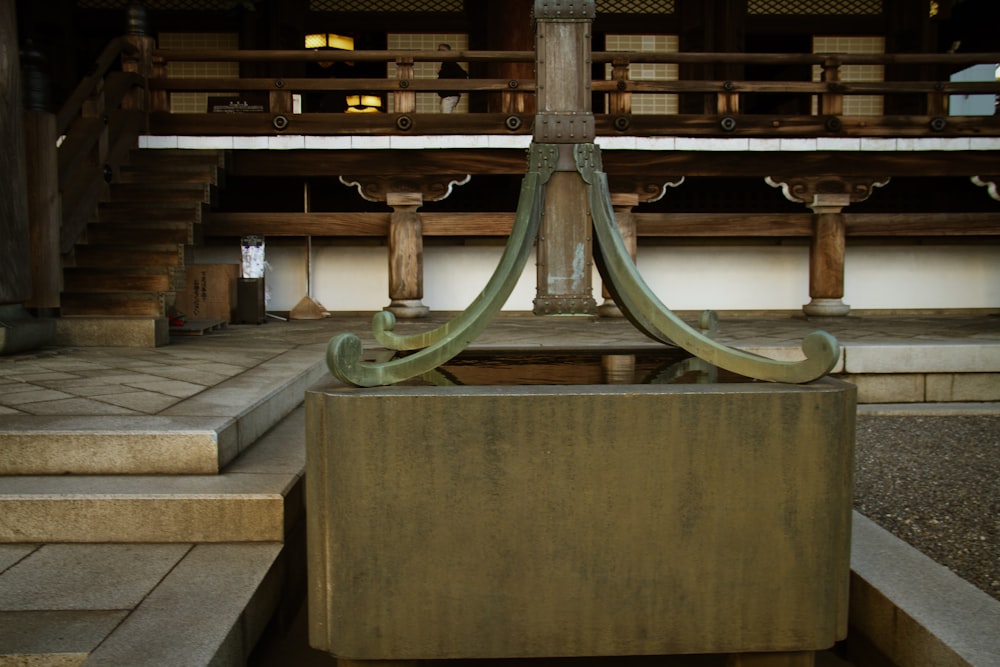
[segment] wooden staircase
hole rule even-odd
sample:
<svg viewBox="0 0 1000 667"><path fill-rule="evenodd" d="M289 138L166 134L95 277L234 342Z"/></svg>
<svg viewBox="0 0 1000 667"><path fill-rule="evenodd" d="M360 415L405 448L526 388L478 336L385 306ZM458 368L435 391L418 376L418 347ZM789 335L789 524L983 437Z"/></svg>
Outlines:
<svg viewBox="0 0 1000 667"><path fill-rule="evenodd" d="M102 203L81 240L64 260L64 286L61 298L61 317L71 329L73 319L118 318L160 320L154 326L167 333L166 322L177 289L181 288L184 280L186 248L200 241L203 210L210 206L224 176L225 152L209 150L137 150L132 151L128 165L122 167L110 188L110 200ZM110 334L97 344L120 345ZM158 334L156 344L165 344L164 334Z"/></svg>

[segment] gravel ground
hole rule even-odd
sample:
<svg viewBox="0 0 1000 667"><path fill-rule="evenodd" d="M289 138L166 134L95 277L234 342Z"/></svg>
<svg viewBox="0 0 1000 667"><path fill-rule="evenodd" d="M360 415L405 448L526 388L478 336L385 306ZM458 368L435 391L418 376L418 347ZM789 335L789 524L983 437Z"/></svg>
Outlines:
<svg viewBox="0 0 1000 667"><path fill-rule="evenodd" d="M982 416L887 416L859 415L857 425L855 508L873 521L1000 601L1000 415Z"/></svg>

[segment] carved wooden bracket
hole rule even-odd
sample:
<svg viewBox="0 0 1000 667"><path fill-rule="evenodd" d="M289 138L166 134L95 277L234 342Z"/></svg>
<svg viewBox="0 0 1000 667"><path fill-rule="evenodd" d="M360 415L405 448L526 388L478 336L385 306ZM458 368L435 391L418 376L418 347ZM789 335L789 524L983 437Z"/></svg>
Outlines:
<svg viewBox="0 0 1000 667"><path fill-rule="evenodd" d="M979 175L971 177L972 183L978 186L986 188L989 196L993 199L1000 201L1000 179L1000 175L980 176Z"/></svg>
<svg viewBox="0 0 1000 667"><path fill-rule="evenodd" d="M666 192L667 188L677 187L685 181L684 176L663 178L650 180L626 176L609 176L609 190L615 194L633 194L637 195L639 203L648 203L657 201L663 197Z"/></svg>
<svg viewBox="0 0 1000 667"><path fill-rule="evenodd" d="M367 175L363 176L340 176L340 182L349 187L356 187L361 197L369 201L386 203L389 193L420 193L423 202L443 200L451 194L453 188L468 183L471 179L471 175L462 175L448 174L446 175L425 175L412 177Z"/></svg>
<svg viewBox="0 0 1000 667"><path fill-rule="evenodd" d="M811 206L836 205L842 206L863 201L869 197L875 188L885 186L889 181L890 177L850 177L828 176L806 177L769 176L764 179L768 185L781 189L787 200Z"/></svg>

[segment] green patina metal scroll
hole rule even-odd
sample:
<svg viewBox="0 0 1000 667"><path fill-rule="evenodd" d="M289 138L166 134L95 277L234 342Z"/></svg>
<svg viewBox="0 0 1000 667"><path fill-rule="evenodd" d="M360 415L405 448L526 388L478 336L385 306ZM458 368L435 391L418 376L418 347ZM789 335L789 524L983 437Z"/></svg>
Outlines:
<svg viewBox="0 0 1000 667"><path fill-rule="evenodd" d="M624 315L641 331L651 338L669 344L675 344L697 357L718 367L753 379L790 383L803 383L818 379L832 370L840 356L839 345L834 337L823 331L812 332L804 338L802 348L806 358L800 361L783 361L766 358L722 345L687 324L661 302L641 278L620 234L612 209L606 174L602 170L599 150L594 144L579 144L574 148L578 170L588 184L591 214L599 250L597 262L606 286Z"/></svg>
<svg viewBox="0 0 1000 667"><path fill-rule="evenodd" d="M336 378L357 386L375 386L392 384L429 373L458 354L487 327L506 301L521 274L535 240L540 221L546 183L556 166L558 146L532 143L527 173L524 177L514 226L501 260L483 291L461 315L433 330L406 336L394 333L395 316L384 310L373 317L373 334L380 343L391 350L416 352L384 362L364 362L362 341L355 334L345 333L332 337L327 348L327 365ZM654 340L678 346L707 363L753 379L800 384L817 379L831 371L840 355L838 342L828 332L814 331L804 338L802 348L806 359L797 362L773 360L722 345L706 334L690 326L665 306L642 280L629 254L614 219L606 175L602 169L600 151L593 143L574 145L575 164L588 189L590 211L599 251L596 258L606 285L622 312L636 328Z"/></svg>
<svg viewBox="0 0 1000 667"><path fill-rule="evenodd" d="M429 372L457 355L486 328L507 300L521 274L532 249L540 222L545 185L555 166L557 151L552 145L532 145L529 155L528 171L523 179L515 221L504 252L498 265L483 291L461 315L434 330L409 336L398 335L393 332L395 317L387 311L378 312L373 319L373 332L379 342L391 349L419 351L385 362L363 362L363 343L355 334L344 333L333 336L327 346L326 360L331 373L343 382L364 387L394 384Z"/></svg>

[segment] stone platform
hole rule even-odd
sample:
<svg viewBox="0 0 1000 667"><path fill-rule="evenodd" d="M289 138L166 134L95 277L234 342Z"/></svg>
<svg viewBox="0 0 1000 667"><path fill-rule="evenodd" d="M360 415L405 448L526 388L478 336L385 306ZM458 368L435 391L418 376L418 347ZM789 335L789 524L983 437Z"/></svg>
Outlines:
<svg viewBox="0 0 1000 667"><path fill-rule="evenodd" d="M246 664L269 618L280 608L290 624L301 597L301 483L304 466L304 429L299 408L306 388L328 375L322 358L329 336L351 330L370 344L370 314L337 314L329 319L230 326L200 337L180 337L160 348L48 347L0 358L0 665ZM1000 397L1000 317L990 314L866 316L811 321L799 314L721 315L720 341L770 356L793 359L803 335L815 329L827 330L840 340L844 357L834 374L859 386L859 412L894 414L997 414ZM892 550L914 551L877 527L855 520L855 574L871 584L873 605L917 604L904 613L936 639L939 617L962 618L956 611L969 599L979 606L973 619L1000 624L996 601L956 577L940 584L960 597L937 610L883 587L882 558L903 562ZM622 320L538 317L505 312L473 345L495 349L531 346L642 347L651 344ZM953 653L980 657L947 664L991 664L1000 654L971 624L947 621L952 637L940 641ZM434 326L447 318L434 313L429 319L398 324L401 332ZM937 581L925 573L907 576L907 581ZM942 570L915 557L915 567Z"/></svg>

